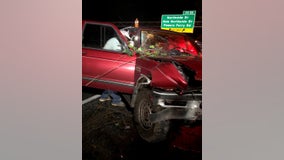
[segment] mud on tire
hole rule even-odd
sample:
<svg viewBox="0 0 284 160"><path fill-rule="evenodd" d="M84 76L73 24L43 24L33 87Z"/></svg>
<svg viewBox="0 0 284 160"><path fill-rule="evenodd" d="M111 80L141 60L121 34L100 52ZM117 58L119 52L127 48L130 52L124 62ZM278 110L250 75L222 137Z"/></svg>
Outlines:
<svg viewBox="0 0 284 160"><path fill-rule="evenodd" d="M143 88L138 92L137 99L135 103L134 112L134 122L135 120L137 130L141 138L151 143L159 142L165 140L169 131L170 126L170 122L168 121L162 121L154 123L150 123L149 115L158 111L161 110L159 106L154 106L153 103L153 98L152 93L150 89Z"/></svg>

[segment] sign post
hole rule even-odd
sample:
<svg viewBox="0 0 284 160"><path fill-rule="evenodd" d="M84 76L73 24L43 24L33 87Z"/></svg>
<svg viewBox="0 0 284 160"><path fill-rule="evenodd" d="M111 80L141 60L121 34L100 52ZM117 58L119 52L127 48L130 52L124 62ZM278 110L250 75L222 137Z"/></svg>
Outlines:
<svg viewBox="0 0 284 160"><path fill-rule="evenodd" d="M174 31L178 32L189 33L193 33L194 25L195 21L196 11L183 11L183 14L174 14L162 15L161 20L161 29Z"/></svg>

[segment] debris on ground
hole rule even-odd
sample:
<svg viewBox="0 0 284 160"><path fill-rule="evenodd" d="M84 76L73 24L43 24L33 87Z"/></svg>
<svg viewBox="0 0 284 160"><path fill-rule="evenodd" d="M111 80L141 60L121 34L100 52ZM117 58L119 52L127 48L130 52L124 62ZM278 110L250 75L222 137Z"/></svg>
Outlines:
<svg viewBox="0 0 284 160"><path fill-rule="evenodd" d="M100 102L97 100L92 101L92 102L84 104L82 110L82 146L83 160L116 160L120 159L131 160L143 160L151 158L157 158L167 160L172 160L176 159L183 160L189 159L194 160L201 160L201 152L195 152L183 150L175 146L175 143L182 141L181 137L174 137L185 133L177 132L173 133L171 138L167 141L153 144L147 143L140 138L136 130L133 122L132 111L126 107L115 107L110 104L110 102Z"/></svg>

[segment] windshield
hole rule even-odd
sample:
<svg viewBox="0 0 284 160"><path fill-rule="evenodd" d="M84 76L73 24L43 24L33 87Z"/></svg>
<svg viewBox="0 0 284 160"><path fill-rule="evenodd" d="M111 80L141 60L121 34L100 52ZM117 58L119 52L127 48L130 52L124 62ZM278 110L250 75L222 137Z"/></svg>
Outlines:
<svg viewBox="0 0 284 160"><path fill-rule="evenodd" d="M197 48L196 48L187 35L173 32L156 31L146 30L142 30L141 33L141 45L138 49L139 52L145 53L151 56L166 56L171 55L171 56L175 55L179 56L181 55L185 56L192 55L199 55Z"/></svg>

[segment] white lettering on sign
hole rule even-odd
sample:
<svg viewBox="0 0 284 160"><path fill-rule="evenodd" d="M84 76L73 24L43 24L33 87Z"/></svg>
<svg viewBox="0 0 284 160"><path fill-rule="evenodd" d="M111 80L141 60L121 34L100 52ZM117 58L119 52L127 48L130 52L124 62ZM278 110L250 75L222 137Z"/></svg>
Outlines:
<svg viewBox="0 0 284 160"><path fill-rule="evenodd" d="M164 27L175 27L175 25L173 24L164 24Z"/></svg>
<svg viewBox="0 0 284 160"><path fill-rule="evenodd" d="M174 23L187 23L187 21L185 20L172 20L169 22Z"/></svg>
<svg viewBox="0 0 284 160"><path fill-rule="evenodd" d="M185 28L185 25L183 24L176 24L176 27L183 28Z"/></svg>
<svg viewBox="0 0 284 160"><path fill-rule="evenodd" d="M183 13L182 15L178 14L168 15L162 15L161 20L161 28L166 29L181 29L182 31L182 32L191 32L193 30L195 19L195 11L183 11ZM183 31L185 29L188 31Z"/></svg>
<svg viewBox="0 0 284 160"><path fill-rule="evenodd" d="M165 18L170 19L183 19L183 16L168 16Z"/></svg>
<svg viewBox="0 0 284 160"><path fill-rule="evenodd" d="M190 24L186 24L186 27L191 28L193 26Z"/></svg>

